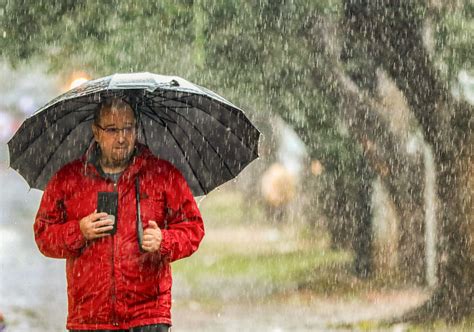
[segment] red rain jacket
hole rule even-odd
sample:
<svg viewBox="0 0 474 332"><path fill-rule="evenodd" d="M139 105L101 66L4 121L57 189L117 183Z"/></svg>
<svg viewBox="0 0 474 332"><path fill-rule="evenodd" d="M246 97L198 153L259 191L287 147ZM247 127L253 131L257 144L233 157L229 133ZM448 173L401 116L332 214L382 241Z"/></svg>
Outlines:
<svg viewBox="0 0 474 332"><path fill-rule="evenodd" d="M171 290L172 282L170 262L189 256L197 249L205 233L200 213L190 190L183 176L168 162L154 157L147 147L139 145L131 164L123 173L116 186L111 180L103 178L87 156L66 165L52 177L44 192L34 226L36 243L43 254L49 257L66 259L68 299L68 310L67 329L127 329L131 327L162 323L171 324ZM97 209L97 192L118 190L119 204L116 220L118 232L114 235L87 242L80 230L79 220ZM135 179L138 175L140 183L140 205L143 228L147 228L149 220L155 220L162 230L163 238L159 252L145 253L139 250L136 227L136 200Z"/></svg>

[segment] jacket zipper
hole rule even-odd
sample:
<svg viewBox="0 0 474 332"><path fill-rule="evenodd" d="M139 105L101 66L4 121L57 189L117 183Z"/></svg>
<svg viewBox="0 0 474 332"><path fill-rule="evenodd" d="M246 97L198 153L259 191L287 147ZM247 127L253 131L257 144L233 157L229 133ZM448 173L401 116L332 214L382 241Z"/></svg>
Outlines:
<svg viewBox="0 0 474 332"><path fill-rule="evenodd" d="M112 235L112 253L111 257L112 271L111 275L112 283L111 287L112 309L112 323L114 326L118 326L116 308L116 294L115 273L115 235ZM117 183L114 182L114 191L117 192ZM117 222L119 216L115 216L115 222Z"/></svg>

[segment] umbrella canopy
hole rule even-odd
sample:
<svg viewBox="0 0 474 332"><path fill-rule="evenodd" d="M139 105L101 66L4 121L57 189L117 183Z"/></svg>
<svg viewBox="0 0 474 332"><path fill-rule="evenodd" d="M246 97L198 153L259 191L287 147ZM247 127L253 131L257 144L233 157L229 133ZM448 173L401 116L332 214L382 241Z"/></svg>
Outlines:
<svg viewBox="0 0 474 332"><path fill-rule="evenodd" d="M138 138L151 149L154 154L171 162L182 172L195 196L206 194L219 185L233 178L254 159L258 157L258 142L260 133L240 109L212 91L193 84L179 77L159 75L148 73L133 73L129 74L117 74L87 82L59 96L40 109L32 116L26 120L8 143L10 158L10 166L22 175L31 187L43 190L51 177L65 164L82 156L93 142L93 134L91 128L95 111L105 98L115 96L129 99L138 115L139 127Z"/></svg>

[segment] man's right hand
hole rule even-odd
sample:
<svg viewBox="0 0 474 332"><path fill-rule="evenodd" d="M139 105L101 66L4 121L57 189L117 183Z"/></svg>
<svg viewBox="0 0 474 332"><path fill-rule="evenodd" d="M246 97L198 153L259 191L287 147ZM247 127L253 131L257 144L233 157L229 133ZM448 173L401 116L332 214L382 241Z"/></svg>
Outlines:
<svg viewBox="0 0 474 332"><path fill-rule="evenodd" d="M101 219L105 218L109 215L103 212L99 213L95 210L93 213L83 218L79 222L81 231L83 235L87 240L91 240L111 235L111 234L105 232L112 230L114 222L110 219Z"/></svg>

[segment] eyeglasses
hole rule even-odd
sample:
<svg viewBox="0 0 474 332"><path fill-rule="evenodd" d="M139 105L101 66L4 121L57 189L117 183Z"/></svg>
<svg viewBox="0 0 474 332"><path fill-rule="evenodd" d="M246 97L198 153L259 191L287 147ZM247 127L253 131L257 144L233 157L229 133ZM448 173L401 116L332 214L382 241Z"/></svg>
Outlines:
<svg viewBox="0 0 474 332"><path fill-rule="evenodd" d="M117 135L121 132L123 132L124 135L131 135L135 132L136 128L135 126L129 126L122 128L109 127L105 128L97 124L95 124L98 128L105 132L105 134L112 136L116 136Z"/></svg>

